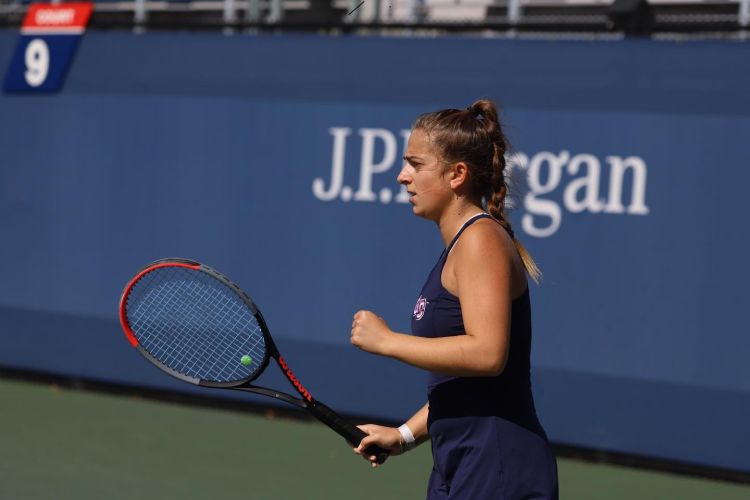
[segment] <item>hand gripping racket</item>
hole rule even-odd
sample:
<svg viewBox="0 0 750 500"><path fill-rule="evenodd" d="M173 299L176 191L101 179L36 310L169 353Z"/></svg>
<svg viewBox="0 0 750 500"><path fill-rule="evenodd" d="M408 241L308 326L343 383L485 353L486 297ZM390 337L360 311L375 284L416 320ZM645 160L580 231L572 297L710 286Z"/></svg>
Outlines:
<svg viewBox="0 0 750 500"><path fill-rule="evenodd" d="M181 380L204 387L235 389L265 395L303 408L355 446L366 434L322 403L314 398L293 374L274 343L262 315L249 296L225 276L207 266L185 259L163 259L151 263L138 273L126 286L120 301L120 322L129 341L149 361L167 373ZM283 373L302 398L297 398L279 391L250 385L267 367L270 356L276 361ZM386 458L389 452L374 445L364 451L369 455L375 455L381 464Z"/></svg>

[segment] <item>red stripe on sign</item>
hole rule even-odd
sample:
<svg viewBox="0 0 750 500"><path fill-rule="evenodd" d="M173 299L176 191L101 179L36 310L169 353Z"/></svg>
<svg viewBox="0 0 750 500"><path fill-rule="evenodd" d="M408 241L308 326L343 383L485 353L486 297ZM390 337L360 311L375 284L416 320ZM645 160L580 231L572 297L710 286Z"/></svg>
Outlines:
<svg viewBox="0 0 750 500"><path fill-rule="evenodd" d="M63 33L70 33L70 29L84 30L88 23L93 9L93 3L79 3L59 4L55 5L49 4L37 4L30 5L21 28L22 33L28 30L36 30L43 29L48 33L54 33L54 29L59 29Z"/></svg>
<svg viewBox="0 0 750 500"><path fill-rule="evenodd" d="M33 27L31 28L26 28L22 29L22 34L27 35L40 35L51 34L53 35L70 34L80 35L84 33L85 29L80 27Z"/></svg>

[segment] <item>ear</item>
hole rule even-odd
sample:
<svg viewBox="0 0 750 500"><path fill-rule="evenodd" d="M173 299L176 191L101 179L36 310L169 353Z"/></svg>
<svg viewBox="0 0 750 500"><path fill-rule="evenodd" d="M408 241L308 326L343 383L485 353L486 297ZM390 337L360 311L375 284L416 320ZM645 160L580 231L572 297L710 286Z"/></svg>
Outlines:
<svg viewBox="0 0 750 500"><path fill-rule="evenodd" d="M469 168L467 164L463 162L457 162L452 168L450 172L449 177L450 184L452 189L457 190L463 186L467 186L469 181L470 173Z"/></svg>

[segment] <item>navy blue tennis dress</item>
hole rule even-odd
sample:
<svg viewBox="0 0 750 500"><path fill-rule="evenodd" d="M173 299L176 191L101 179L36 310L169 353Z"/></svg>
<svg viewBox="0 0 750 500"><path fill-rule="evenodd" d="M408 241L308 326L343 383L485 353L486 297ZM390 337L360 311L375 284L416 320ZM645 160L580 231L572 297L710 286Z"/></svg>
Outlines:
<svg viewBox="0 0 750 500"><path fill-rule="evenodd" d="M532 396L530 376L531 318L528 287L525 293L513 301L509 352L505 370L497 377L456 377L430 373L428 388L428 428L431 438L434 464L428 487L428 500L449 499L477 500L558 499L556 462L545 433L537 418ZM412 318L413 335L432 338L463 335L465 331L459 299L442 287L441 274L449 252L464 230L479 218L492 218L486 213L468 219L442 254L431 272L415 306Z"/></svg>

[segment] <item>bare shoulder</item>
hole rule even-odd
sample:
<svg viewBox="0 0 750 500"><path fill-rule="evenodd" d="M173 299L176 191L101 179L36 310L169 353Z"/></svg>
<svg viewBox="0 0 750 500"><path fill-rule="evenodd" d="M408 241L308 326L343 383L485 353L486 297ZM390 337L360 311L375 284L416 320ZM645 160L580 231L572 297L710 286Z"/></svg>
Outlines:
<svg viewBox="0 0 750 500"><path fill-rule="evenodd" d="M492 258L492 260L503 260L509 263L516 253L515 245L505 229L497 222L487 218L478 220L468 227L464 231L456 242L453 251L461 261L465 259L469 261L477 260L482 261L486 258Z"/></svg>
<svg viewBox="0 0 750 500"><path fill-rule="evenodd" d="M482 274L486 278L494 277L510 283L510 292L514 297L522 293L526 286L526 278L522 262L513 241L507 232L500 224L493 220L484 218L477 221L470 226L461 234L448 258L443 279L445 285L453 285L457 290L458 280L458 273L468 273L476 278L477 274Z"/></svg>

